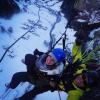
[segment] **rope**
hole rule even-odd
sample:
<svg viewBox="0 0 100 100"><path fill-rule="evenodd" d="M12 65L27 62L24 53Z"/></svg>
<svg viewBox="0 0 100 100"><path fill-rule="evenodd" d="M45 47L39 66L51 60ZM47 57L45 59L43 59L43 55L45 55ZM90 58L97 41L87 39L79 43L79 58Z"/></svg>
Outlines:
<svg viewBox="0 0 100 100"><path fill-rule="evenodd" d="M66 39L67 35L65 34L64 33L64 37L62 41L63 43L63 50L65 50L66 46L65 47Z"/></svg>
<svg viewBox="0 0 100 100"><path fill-rule="evenodd" d="M61 100L61 98L59 90L58 89L59 100Z"/></svg>
<svg viewBox="0 0 100 100"><path fill-rule="evenodd" d="M65 28L65 31L61 36L55 43L52 47L50 51L52 51L53 48L54 50L54 48L57 44L63 37L65 35L66 37L66 32L69 25L69 23L68 23Z"/></svg>

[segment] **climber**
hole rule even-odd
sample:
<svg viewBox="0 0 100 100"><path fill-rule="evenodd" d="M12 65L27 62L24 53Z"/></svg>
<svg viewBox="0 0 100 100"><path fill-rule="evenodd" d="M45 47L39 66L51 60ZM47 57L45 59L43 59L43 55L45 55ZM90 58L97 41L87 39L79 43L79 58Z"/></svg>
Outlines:
<svg viewBox="0 0 100 100"><path fill-rule="evenodd" d="M82 55L80 49L81 51L80 47L82 46L76 44L73 46L73 50L72 52L74 57L73 62L72 64L65 65L65 67L61 75L62 76L55 76L57 75L53 76L55 77L51 76L52 77L51 80L48 81L48 84L43 85L39 87L36 87L32 90L28 92L18 99L22 100L26 100L27 96L28 97L32 98L30 100L36 96L36 95L40 94L49 90L53 91L55 90L59 90L67 92L69 94L68 99L69 100L73 100L73 98L72 97L77 98L74 100L79 100L79 98L83 95L84 91L86 91L87 90L89 86L86 83L85 85L86 78L85 78L87 74L83 71L88 69L86 69L86 65L84 63L83 65L81 61L82 59ZM75 96L75 97L73 95L74 92ZM95 75L94 76L95 78Z"/></svg>
<svg viewBox="0 0 100 100"><path fill-rule="evenodd" d="M48 91L50 90L53 91L55 90L64 91L68 93L68 97L67 100L79 100L82 95L83 97L84 92L88 90L96 84L99 77L98 78L98 73L94 71L82 71L80 70L81 73L70 73L72 74L67 73L63 72L65 73L62 73L61 77L59 77L60 78L59 81L54 80L56 79L52 80L49 80L49 84L39 87L36 87L32 90L28 92L18 99L21 100L27 100L26 98L28 97L29 99L31 96L31 99L30 99L28 100L33 100L32 99L33 98L37 95ZM79 63L74 63L73 66L74 67L78 68L75 66ZM68 66L66 67L71 67L72 65ZM57 78L59 78L57 77L55 77Z"/></svg>
<svg viewBox="0 0 100 100"><path fill-rule="evenodd" d="M48 85L49 83L49 80L53 80L52 79L54 78L52 76L59 75L61 74L64 68L62 67L64 67L64 63L63 63L65 59L66 56L64 51L62 51L64 50L60 48L56 48L57 49L53 49L51 52L45 53L41 52L36 49L34 52L34 55L30 54L28 54L25 56L25 60L22 60L22 62L26 64L27 68L27 72L19 72L14 74L11 81L7 86L8 88L15 89L20 83L21 82L29 82L35 85L36 89L38 87L42 87ZM30 96L30 99L29 96L27 96L23 99L21 100L30 100L34 97ZM47 79L46 76L51 76L52 78Z"/></svg>
<svg viewBox="0 0 100 100"><path fill-rule="evenodd" d="M91 84L90 87L91 85L91 89L85 92L84 95L79 99L82 100L99 100L100 98L100 80L99 82L100 78L100 68L91 72L96 74L97 75L92 74L94 75L88 75L90 78L88 79L90 84ZM90 77L90 76L91 76L92 77ZM95 76L97 77L94 77Z"/></svg>
<svg viewBox="0 0 100 100"><path fill-rule="evenodd" d="M65 87L64 88L67 93L68 93L68 97L67 100L80 100L80 97L83 96L84 92L89 90L90 88L91 90L91 87L95 86L97 82L98 78L99 79L98 75L96 71L89 71L91 72L84 71L86 72L82 71L84 72L80 74L73 77L75 78L71 79L73 80L67 81L65 77L64 81L64 85Z"/></svg>

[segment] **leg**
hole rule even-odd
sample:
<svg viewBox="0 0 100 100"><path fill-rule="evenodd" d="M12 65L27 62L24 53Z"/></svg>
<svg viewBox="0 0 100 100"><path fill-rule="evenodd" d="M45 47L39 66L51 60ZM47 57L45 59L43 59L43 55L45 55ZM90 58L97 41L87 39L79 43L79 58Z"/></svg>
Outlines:
<svg viewBox="0 0 100 100"><path fill-rule="evenodd" d="M36 87L32 90L26 93L21 97L20 96L19 100L33 100L31 99L35 98L36 95L43 93L49 90L51 90L51 87L49 86L45 86L41 87Z"/></svg>
<svg viewBox="0 0 100 100"><path fill-rule="evenodd" d="M12 78L11 83L10 81L9 88L15 89L13 88L16 88L20 83L21 82L27 82L25 81L29 82L30 81L28 76L27 72L17 72L19 73L15 73Z"/></svg>

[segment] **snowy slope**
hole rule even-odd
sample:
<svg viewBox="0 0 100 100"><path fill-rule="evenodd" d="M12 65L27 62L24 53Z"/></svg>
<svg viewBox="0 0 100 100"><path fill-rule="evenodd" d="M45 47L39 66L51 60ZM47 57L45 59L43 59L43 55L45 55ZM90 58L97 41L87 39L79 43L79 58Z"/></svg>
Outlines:
<svg viewBox="0 0 100 100"><path fill-rule="evenodd" d="M58 39L65 30L65 27L67 22L66 20L60 12L59 14L61 2L55 1L57 0L52 1L46 0L48 1L47 3L43 2L40 2L40 0L34 1L36 0L31 0L33 1L28 3L22 2L19 3L20 7L22 10L19 14L15 15L10 19L9 20L1 19L0 20L0 26L2 26L4 27L4 31L3 32L1 28L0 35L0 58L3 55L7 47L8 47L13 43L26 32L32 28L31 32L29 32L22 38L13 46L10 49L5 56L0 64L0 96L4 93L5 89L5 84L10 82L11 79L14 73L22 71L26 71L26 67L25 65L21 63L21 59L24 58L25 54L29 53L33 53L34 49L37 48L42 51L47 51L48 49L49 48L44 45L44 41L50 42L50 37L49 33L55 34L56 39ZM14 96L21 96L24 92L28 85L27 81L26 83L23 84L18 86L15 90L12 90L10 94L3 100L13 100ZM35 100L59 100L59 96L57 91L51 93L49 90L48 92L38 95ZM75 38L73 36L75 32L73 30L69 29L68 29L66 33L67 34L69 39L67 42L67 43L74 42ZM67 93L61 92L60 93L62 100L66 100ZM9 27L13 28L12 29L12 32L9 32ZM57 47L61 47L61 45L57 45ZM70 49L72 46L73 45L69 45Z"/></svg>

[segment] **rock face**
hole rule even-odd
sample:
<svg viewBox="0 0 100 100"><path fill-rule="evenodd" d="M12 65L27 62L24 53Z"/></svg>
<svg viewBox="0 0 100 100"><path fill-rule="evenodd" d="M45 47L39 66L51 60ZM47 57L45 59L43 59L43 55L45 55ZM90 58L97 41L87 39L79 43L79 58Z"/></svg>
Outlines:
<svg viewBox="0 0 100 100"><path fill-rule="evenodd" d="M77 14L77 12L75 8L74 10L74 5L76 0L64 0L61 6L61 8L62 14L63 12L68 21L72 20L74 16L78 15Z"/></svg>
<svg viewBox="0 0 100 100"><path fill-rule="evenodd" d="M6 18L10 18L14 13L18 13L20 10L19 6L13 1L15 0L0 0L0 17Z"/></svg>
<svg viewBox="0 0 100 100"><path fill-rule="evenodd" d="M95 22L99 22L100 20L100 0L64 0L61 7L62 13L64 13L65 17L69 20L69 19L73 20L74 19L82 19L87 21L88 22L92 22L90 21ZM95 17L96 18L93 17L94 15Z"/></svg>

